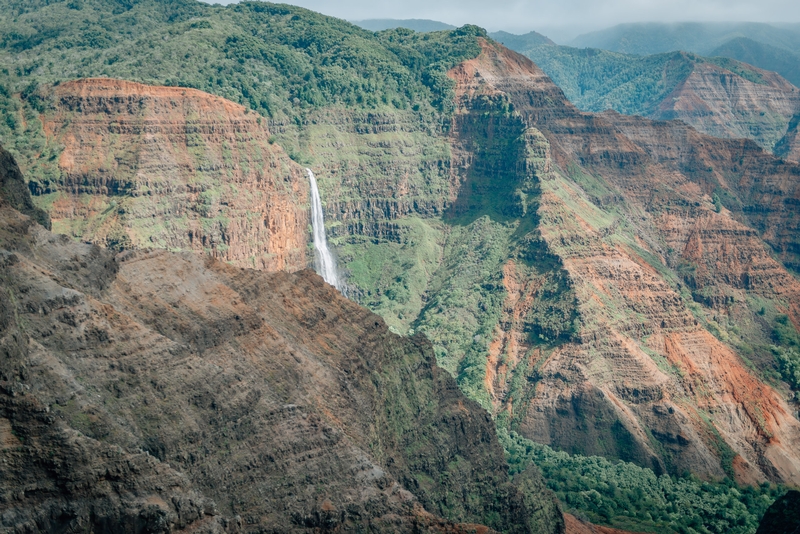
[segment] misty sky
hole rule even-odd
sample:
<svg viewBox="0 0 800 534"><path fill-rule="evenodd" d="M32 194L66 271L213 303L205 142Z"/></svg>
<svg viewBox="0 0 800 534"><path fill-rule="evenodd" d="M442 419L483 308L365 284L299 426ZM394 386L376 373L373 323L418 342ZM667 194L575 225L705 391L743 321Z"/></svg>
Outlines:
<svg viewBox="0 0 800 534"><path fill-rule="evenodd" d="M574 26L577 30L606 27L625 22L660 21L666 22L695 21L800 22L800 1L796 0L548 0L339 0L290 0L286 2L348 20L358 20L374 18L421 18L437 20L456 25L471 23L477 24L491 31L500 30L522 32L537 29ZM232 3L224 0L205 0L221 3Z"/></svg>

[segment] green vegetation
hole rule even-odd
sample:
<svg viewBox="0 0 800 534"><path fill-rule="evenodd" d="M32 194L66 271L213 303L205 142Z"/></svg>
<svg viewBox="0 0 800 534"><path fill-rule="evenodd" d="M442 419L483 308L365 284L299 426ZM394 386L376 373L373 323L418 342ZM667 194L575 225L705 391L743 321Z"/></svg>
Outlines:
<svg viewBox="0 0 800 534"><path fill-rule="evenodd" d="M707 23L692 22L688 23L634 23L622 24L603 30L582 35L573 40L570 44L577 47L591 47L625 53L645 55L682 50L708 55L715 48L735 38L744 37L779 48L800 52L800 34L797 27L786 26L780 27L763 23Z"/></svg>
<svg viewBox="0 0 800 534"><path fill-rule="evenodd" d="M0 22L7 31L0 42L10 91L17 92L36 84L92 76L111 76L151 83L195 87L246 104L270 117L297 117L302 109L335 104L371 108L383 105L428 107L431 101L443 101L440 72L480 52L474 37L484 31L471 25L454 31L422 35L403 29L374 34L344 21L293 6L248 1L222 8L190 0L123 2L82 0L77 10L73 2L26 2L7 0L0 14Z"/></svg>
<svg viewBox="0 0 800 534"><path fill-rule="evenodd" d="M5 29L0 39L0 142L16 156L30 178L49 176L55 170L34 168L42 161L53 162L61 147L47 146L35 117L49 106L38 87L76 78L107 76L148 83L198 88L242 104L283 125L277 139L298 160L308 159L298 131L309 123L308 114L320 108L342 107L351 111L412 112L423 131L440 128L444 123L438 116L451 112L453 83L445 74L449 68L480 53L476 38L486 32L471 25L456 30L421 34L400 28L375 34L341 20L293 6L249 1L225 7L189 0L122 2L84 0L67 2L3 0L0 4L0 25Z"/></svg>
<svg viewBox="0 0 800 534"><path fill-rule="evenodd" d="M710 52L710 56L728 57L767 70L776 72L796 86L800 86L800 53L794 53L787 50L742 37L732 39Z"/></svg>
<svg viewBox="0 0 800 534"><path fill-rule="evenodd" d="M540 45L521 51L541 67L564 92L567 97L580 108L587 111L599 112L611 109L623 114L648 116L670 92L690 74L697 64L709 63L731 71L755 83L763 83L760 74L745 65L726 58L704 58L692 53L672 52L642 57L596 49L580 49L560 46Z"/></svg>
<svg viewBox="0 0 800 534"><path fill-rule="evenodd" d="M394 221L396 238L375 239L364 236L352 236L333 240L347 267L348 279L355 283L354 290L358 292L352 296L362 304L382 316L389 326L399 333L407 333L411 324L418 316L423 306L422 298L427 289L428 283L441 260L443 233L442 224L436 220L411 217Z"/></svg>
<svg viewBox="0 0 800 534"><path fill-rule="evenodd" d="M692 476L678 478L665 475L657 476L652 470L624 462L615 462L596 456L569 455L523 438L515 433L500 429L499 436L505 449L512 475L522 472L532 463L540 469L548 485L555 493L567 511L596 523L634 531L689 534L751 534L757 529L759 521L771 504L786 491L783 487L766 484L756 487L749 486L739 487L728 479L721 483L704 482Z"/></svg>
<svg viewBox="0 0 800 534"><path fill-rule="evenodd" d="M789 320L788 316L784 314L780 314L776 316L772 333L772 337L776 345L771 347L777 361L779 370L783 379L796 391L800 394L800 336L795 328Z"/></svg>

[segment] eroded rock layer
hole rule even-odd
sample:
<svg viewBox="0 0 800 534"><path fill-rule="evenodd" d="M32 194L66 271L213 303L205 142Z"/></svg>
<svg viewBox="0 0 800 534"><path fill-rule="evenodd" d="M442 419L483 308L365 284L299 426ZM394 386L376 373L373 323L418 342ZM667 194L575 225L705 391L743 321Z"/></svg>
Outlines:
<svg viewBox="0 0 800 534"><path fill-rule="evenodd" d="M468 213L514 228L506 259L495 260L491 283L501 283L506 296L482 331L489 339L474 338L477 348L465 350L454 368L469 388L483 372L488 404L526 436L574 452L620 457L662 471L689 470L707 477L735 476L744 483L767 479L800 482L800 457L794 445L800 441L800 425L785 392L767 385L759 371L775 365L770 354L756 351L749 363L741 358L742 340L769 339L770 327L759 320L757 303L766 303L796 320L800 283L765 249L766 240L788 265L794 265L795 205L797 167L772 158L751 142L709 138L678 122L662 123L636 118L581 113L567 102L560 90L528 59L488 42L481 56L450 71L458 86L459 113L454 131L464 122L480 125L490 146L499 146L501 136L521 148L502 151L517 163L503 162L515 172L505 172L500 158L463 157L461 197L453 204L460 225ZM561 331L543 320L542 305L562 320ZM421 327L437 328L437 321L424 317ZM569 274L567 283L555 283L561 270ZM571 301L576 307L576 320L565 310ZM505 211L485 210L487 201ZM479 154L488 154L485 142Z"/></svg>
<svg viewBox="0 0 800 534"><path fill-rule="evenodd" d="M233 267L208 256L157 251L113 251L49 233L0 198L0 455L2 463L0 522L7 531L208 532L274 531L473 532L524 532L563 532L563 521L554 499L533 467L511 482L490 415L461 393L450 375L438 367L425 337L402 338L390 333L381 318L345 299L311 271L271 274Z"/></svg>
<svg viewBox="0 0 800 534"><path fill-rule="evenodd" d="M229 101L193 89L151 86L111 79L87 79L60 84L52 89L50 107L43 121L48 142L63 147L58 160L58 175L42 183L33 180L29 185L40 204L49 207L55 230L88 241L118 248L149 247L206 252L239 266L270 270L297 270L307 266L306 248L308 241L308 184L303 168L290 160L280 147L271 143L270 134L260 117Z"/></svg>

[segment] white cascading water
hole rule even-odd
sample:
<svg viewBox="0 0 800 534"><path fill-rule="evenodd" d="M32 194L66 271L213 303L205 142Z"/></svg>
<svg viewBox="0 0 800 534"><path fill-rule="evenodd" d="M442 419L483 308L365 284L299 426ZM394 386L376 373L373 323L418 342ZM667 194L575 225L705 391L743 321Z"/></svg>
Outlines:
<svg viewBox="0 0 800 534"><path fill-rule="evenodd" d="M321 200L315 177L312 171L308 168L306 169L311 185L313 242L315 249L315 267L318 274L321 275L326 282L340 290L342 289L337 268L336 262L327 245Z"/></svg>

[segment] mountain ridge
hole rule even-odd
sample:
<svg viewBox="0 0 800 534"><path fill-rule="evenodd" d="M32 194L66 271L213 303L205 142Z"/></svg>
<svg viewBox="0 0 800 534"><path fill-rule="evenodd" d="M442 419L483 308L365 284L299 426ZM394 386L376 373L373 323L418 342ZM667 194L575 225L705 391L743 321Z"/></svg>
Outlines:
<svg viewBox="0 0 800 534"><path fill-rule="evenodd" d="M800 48L800 34L795 27L780 27L764 23L704 23L700 22L670 23L650 22L648 23L627 23L578 36L569 44L573 46L599 48L616 52L645 55L682 50L705 55L715 48L736 37L746 37L762 43L797 52Z"/></svg>
<svg viewBox="0 0 800 534"><path fill-rule="evenodd" d="M450 30L456 29L456 26L434 20L426 19L367 19L363 20L355 20L350 22L370 31L380 31L399 28L405 28L422 33L435 31Z"/></svg>
<svg viewBox="0 0 800 534"><path fill-rule="evenodd" d="M722 57L706 58L690 53L674 52L642 57L626 55L595 49L579 49L555 46L534 46L520 52L537 62L565 92L570 99L584 111L600 112L610 109L626 114L639 115L658 120L680 119L707 134L721 137L753 139L770 152L785 136L792 117L800 107L800 90L777 74Z"/></svg>
<svg viewBox="0 0 800 534"><path fill-rule="evenodd" d="M206 256L134 249L121 254L51 234L0 200L2 274L0 278L0 348L3 352L0 430L4 471L2 525L15 531L87 528L120 532L154 531L237 532L264 529L418 532L494 531L473 523L477 520L508 532L564 532L560 511L533 468L512 485L489 414L461 394L451 377L436 366L427 339L395 337L377 316L347 300L310 271L271 274L231 267Z"/></svg>

